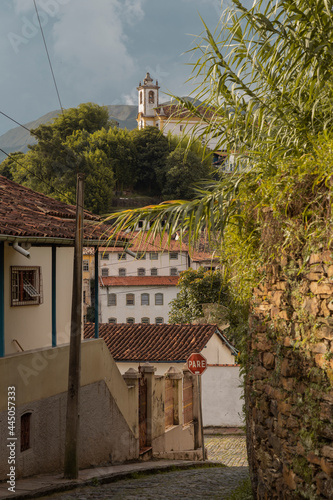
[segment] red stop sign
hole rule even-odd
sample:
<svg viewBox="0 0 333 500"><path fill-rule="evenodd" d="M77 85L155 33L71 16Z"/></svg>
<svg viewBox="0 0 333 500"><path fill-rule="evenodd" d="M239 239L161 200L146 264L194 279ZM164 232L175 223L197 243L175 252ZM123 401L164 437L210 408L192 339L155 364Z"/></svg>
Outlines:
<svg viewBox="0 0 333 500"><path fill-rule="evenodd" d="M206 370L207 366L207 361L205 357L202 354L198 353L192 353L188 359L187 361L187 365L189 370L192 374L197 375L202 375L202 373Z"/></svg>

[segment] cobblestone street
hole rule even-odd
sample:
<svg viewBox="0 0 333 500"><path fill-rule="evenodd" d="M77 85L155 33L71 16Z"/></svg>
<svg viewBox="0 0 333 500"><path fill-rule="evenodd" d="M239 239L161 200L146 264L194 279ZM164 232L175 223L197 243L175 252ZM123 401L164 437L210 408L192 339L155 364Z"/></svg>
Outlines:
<svg viewBox="0 0 333 500"><path fill-rule="evenodd" d="M248 472L246 455L245 436L238 436L229 435L219 436L205 436L205 444L209 460L221 463L221 466L209 468L198 468L159 473L138 475L138 478L126 479L100 486L96 481L96 486L84 487L67 492L54 494L43 498L49 498L69 500L102 499L107 500L111 499L118 500L148 500L205 499L226 499L240 483L248 477Z"/></svg>

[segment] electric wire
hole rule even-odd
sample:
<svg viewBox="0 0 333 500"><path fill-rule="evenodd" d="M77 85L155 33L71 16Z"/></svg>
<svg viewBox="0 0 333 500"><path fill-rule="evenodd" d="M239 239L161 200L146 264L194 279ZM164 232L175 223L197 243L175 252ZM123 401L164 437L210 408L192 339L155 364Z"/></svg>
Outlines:
<svg viewBox="0 0 333 500"><path fill-rule="evenodd" d="M16 159L13 155L8 153L1 148L0 147L0 151L5 154L8 158L14 161L31 175L35 177L40 181L50 188L54 192L64 197L69 201L71 205L75 205L76 202L74 201L65 193L56 188L46 181L45 179L34 172L30 170L22 163Z"/></svg>
<svg viewBox="0 0 333 500"><path fill-rule="evenodd" d="M63 108L60 97L53 69L46 42L39 14L38 9L36 4L36 0L33 0L40 28L44 45L48 60L53 80L56 91L61 109L63 114Z"/></svg>

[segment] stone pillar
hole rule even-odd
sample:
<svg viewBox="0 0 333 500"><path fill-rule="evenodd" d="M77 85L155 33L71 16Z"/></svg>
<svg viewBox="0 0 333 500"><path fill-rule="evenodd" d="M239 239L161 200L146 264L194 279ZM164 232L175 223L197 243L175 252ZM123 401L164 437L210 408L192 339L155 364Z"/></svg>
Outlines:
<svg viewBox="0 0 333 500"><path fill-rule="evenodd" d="M147 446L151 446L153 437L153 407L154 385L154 374L157 369L148 362L141 367L141 372L147 382Z"/></svg>
<svg viewBox="0 0 333 500"><path fill-rule="evenodd" d="M135 437L139 439L139 410L138 406L139 394L139 383L140 373L133 368L129 368L123 376L123 378L128 388L128 398L129 406L131 410L135 416L136 425L134 430L135 432Z"/></svg>
<svg viewBox="0 0 333 500"><path fill-rule="evenodd" d="M168 371L166 372L165 377L173 382L173 395L174 417L174 425L183 425L183 407L182 388L182 384L183 374L179 371L177 371L174 367L170 367Z"/></svg>

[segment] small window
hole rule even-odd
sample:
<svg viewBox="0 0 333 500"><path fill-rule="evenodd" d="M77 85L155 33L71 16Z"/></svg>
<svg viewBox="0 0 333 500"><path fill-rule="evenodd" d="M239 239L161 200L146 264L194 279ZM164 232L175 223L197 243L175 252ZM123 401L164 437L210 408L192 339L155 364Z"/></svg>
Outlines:
<svg viewBox="0 0 333 500"><path fill-rule="evenodd" d="M118 260L126 260L126 253L124 252L122 253L118 253Z"/></svg>
<svg viewBox="0 0 333 500"><path fill-rule="evenodd" d="M164 323L164 319L162 317L158 317L156 318L155 319L155 324L162 324Z"/></svg>
<svg viewBox="0 0 333 500"><path fill-rule="evenodd" d="M138 228L141 229L142 229L144 224L143 220L139 220L138 223Z"/></svg>
<svg viewBox="0 0 333 500"><path fill-rule="evenodd" d="M178 269L176 268L171 268L170 271L170 275L173 276L178 276Z"/></svg>
<svg viewBox="0 0 333 500"><path fill-rule="evenodd" d="M86 301L86 292L87 291L83 290L83 302L85 305Z"/></svg>
<svg viewBox="0 0 333 500"><path fill-rule="evenodd" d="M147 293L142 293L141 296L141 305L149 305L149 294Z"/></svg>
<svg viewBox="0 0 333 500"><path fill-rule="evenodd" d="M123 276L122 277L126 276L126 269L124 268L119 268L118 272L119 276Z"/></svg>
<svg viewBox="0 0 333 500"><path fill-rule="evenodd" d="M135 305L135 298L134 294L126 294L126 305Z"/></svg>
<svg viewBox="0 0 333 500"><path fill-rule="evenodd" d="M139 95L140 95L140 104L142 104L142 100L143 98L142 95L143 97L143 92L141 91Z"/></svg>
<svg viewBox="0 0 333 500"><path fill-rule="evenodd" d="M101 260L109 260L109 253L105 252L102 252L101 255Z"/></svg>
<svg viewBox="0 0 333 500"><path fill-rule="evenodd" d="M178 252L170 252L170 260L178 260Z"/></svg>
<svg viewBox="0 0 333 500"><path fill-rule="evenodd" d="M157 276L158 274L158 269L156 268L152 268L151 271L151 276Z"/></svg>
<svg viewBox="0 0 333 500"><path fill-rule="evenodd" d="M135 318L129 317L131 318L127 318L126 321L126 323L133 324L135 323Z"/></svg>
<svg viewBox="0 0 333 500"><path fill-rule="evenodd" d="M158 260L158 252L150 252L150 259L153 260Z"/></svg>
<svg viewBox="0 0 333 500"><path fill-rule="evenodd" d="M183 125L180 125L180 132L184 131L183 130Z"/></svg>
<svg viewBox="0 0 333 500"><path fill-rule="evenodd" d="M148 98L150 104L153 104L154 102L154 93L153 91L149 91Z"/></svg>
<svg viewBox="0 0 333 500"><path fill-rule="evenodd" d="M83 260L83 271L89 271L89 261L87 260Z"/></svg>
<svg viewBox="0 0 333 500"><path fill-rule="evenodd" d="M116 318L109 318L108 321L109 324L116 324L117 322Z"/></svg>
<svg viewBox="0 0 333 500"><path fill-rule="evenodd" d="M155 296L155 305L163 305L163 294L161 293L156 293Z"/></svg>
<svg viewBox="0 0 333 500"><path fill-rule="evenodd" d="M26 413L21 416L21 429L20 438L21 436L20 448L21 452L25 451L31 448L31 412L27 413Z"/></svg>
<svg viewBox="0 0 333 500"><path fill-rule="evenodd" d="M117 297L115 293L111 293L109 294L108 295L108 306L116 306L117 304Z"/></svg>
<svg viewBox="0 0 333 500"><path fill-rule="evenodd" d="M143 317L145 318L141 318L141 323L148 324L150 323L150 319L147 317Z"/></svg>
<svg viewBox="0 0 333 500"><path fill-rule="evenodd" d="M145 268L138 268L137 273L138 276L144 276L146 275L146 271Z"/></svg>
<svg viewBox="0 0 333 500"><path fill-rule="evenodd" d="M137 252L136 255L136 259L140 260L144 260L146 259L146 255L145 252Z"/></svg>
<svg viewBox="0 0 333 500"><path fill-rule="evenodd" d="M32 305L40 304L43 302L42 297L42 283L41 268L39 267L11 266L11 306Z"/></svg>
<svg viewBox="0 0 333 500"><path fill-rule="evenodd" d="M102 277L106 277L109 276L109 269L107 267L103 267L101 271L101 273Z"/></svg>

